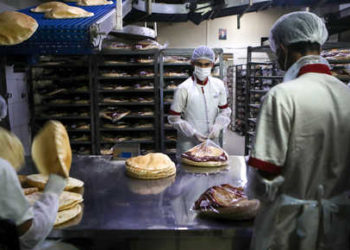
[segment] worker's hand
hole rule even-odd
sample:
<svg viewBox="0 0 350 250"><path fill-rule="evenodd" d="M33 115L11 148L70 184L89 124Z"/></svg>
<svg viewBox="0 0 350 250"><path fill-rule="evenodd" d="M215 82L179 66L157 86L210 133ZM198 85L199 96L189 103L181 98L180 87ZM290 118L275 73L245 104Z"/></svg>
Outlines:
<svg viewBox="0 0 350 250"><path fill-rule="evenodd" d="M214 124L208 136L209 139L214 139L218 137L219 137L221 129L221 126L219 126L215 124Z"/></svg>
<svg viewBox="0 0 350 250"><path fill-rule="evenodd" d="M6 117L7 113L7 105L5 100L0 94L0 120Z"/></svg>
<svg viewBox="0 0 350 250"><path fill-rule="evenodd" d="M194 137L194 138L200 142L203 142L207 140L207 138L200 134L201 133L195 132Z"/></svg>

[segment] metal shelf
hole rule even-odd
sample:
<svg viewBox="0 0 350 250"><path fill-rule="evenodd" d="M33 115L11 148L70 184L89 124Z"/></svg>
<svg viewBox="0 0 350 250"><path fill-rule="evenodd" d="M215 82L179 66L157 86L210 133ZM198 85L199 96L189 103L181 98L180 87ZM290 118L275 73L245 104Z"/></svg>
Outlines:
<svg viewBox="0 0 350 250"><path fill-rule="evenodd" d="M346 81L346 82L350 81L350 76L344 75L339 75L334 77L336 77L336 78L342 81Z"/></svg>
<svg viewBox="0 0 350 250"><path fill-rule="evenodd" d="M77 141L71 140L70 143L72 145L88 145L92 144L91 141Z"/></svg>
<svg viewBox="0 0 350 250"><path fill-rule="evenodd" d="M270 90L256 90L252 89L251 91L250 89L250 92L255 93L264 94L268 92Z"/></svg>
<svg viewBox="0 0 350 250"><path fill-rule="evenodd" d="M52 107L90 107L90 104L68 104L70 103L64 104L54 104L47 103L43 104L40 104L42 105L36 104L36 106Z"/></svg>
<svg viewBox="0 0 350 250"><path fill-rule="evenodd" d="M326 60L330 63L328 64L350 64L350 58L348 59L339 59L341 60L333 59L328 59Z"/></svg>
<svg viewBox="0 0 350 250"><path fill-rule="evenodd" d="M248 121L255 123L257 122L257 119L255 118L248 118Z"/></svg>
<svg viewBox="0 0 350 250"><path fill-rule="evenodd" d="M144 128L107 128L101 127L99 130L102 132L112 132L129 131L153 131L156 130L152 127Z"/></svg>
<svg viewBox="0 0 350 250"><path fill-rule="evenodd" d="M258 109L260 108L260 104L249 104L250 107Z"/></svg>
<svg viewBox="0 0 350 250"><path fill-rule="evenodd" d="M281 80L284 78L281 76L248 76L248 78L252 78L263 79L276 79Z"/></svg>
<svg viewBox="0 0 350 250"><path fill-rule="evenodd" d="M179 66L192 66L192 64L190 63L168 63L164 62L163 65L167 67L169 67L176 66L174 67Z"/></svg>
<svg viewBox="0 0 350 250"><path fill-rule="evenodd" d="M118 142L120 141L113 142L101 141L100 144L120 144L118 145L123 144L133 144L137 143L146 144L155 144L155 141L153 140L146 140L142 141L137 140L133 141L126 141Z"/></svg>
<svg viewBox="0 0 350 250"><path fill-rule="evenodd" d="M119 103L100 103L97 105L102 106L154 106L155 104L154 102L150 103L146 103L130 102L123 102Z"/></svg>
<svg viewBox="0 0 350 250"><path fill-rule="evenodd" d="M143 50L139 50L121 49L103 49L100 54L103 55L128 55L132 56L145 55L153 55L158 53L160 51L157 49Z"/></svg>
<svg viewBox="0 0 350 250"><path fill-rule="evenodd" d="M67 128L67 132L69 133L82 132L86 132L84 133L88 132L91 132L91 129L86 129L88 128L81 129Z"/></svg>
<svg viewBox="0 0 350 250"><path fill-rule="evenodd" d="M154 63L136 63L138 62L134 63L104 63L104 62L99 64L99 67L128 67L130 66L135 67L133 66L139 67L150 66L154 66Z"/></svg>
<svg viewBox="0 0 350 250"><path fill-rule="evenodd" d="M154 91L154 89L133 89L117 90L105 90L101 89L97 91L100 93L153 93Z"/></svg>
<svg viewBox="0 0 350 250"><path fill-rule="evenodd" d="M55 116L37 116L39 117L34 117L34 119L39 120L88 120L92 119L90 117L74 116L57 117Z"/></svg>
<svg viewBox="0 0 350 250"><path fill-rule="evenodd" d="M147 77L138 76L122 77L112 77L102 76L98 76L97 79L100 80L146 80L155 79L156 77L157 76Z"/></svg>
<svg viewBox="0 0 350 250"><path fill-rule="evenodd" d="M190 77L188 76L163 76L164 81L165 80L178 79L186 79Z"/></svg>

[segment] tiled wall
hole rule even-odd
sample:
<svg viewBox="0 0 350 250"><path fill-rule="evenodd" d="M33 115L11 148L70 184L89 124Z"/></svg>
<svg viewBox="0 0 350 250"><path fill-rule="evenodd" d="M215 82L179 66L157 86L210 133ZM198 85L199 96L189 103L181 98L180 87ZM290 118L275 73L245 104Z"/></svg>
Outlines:
<svg viewBox="0 0 350 250"><path fill-rule="evenodd" d="M23 144L27 156L30 154L30 147L31 143L30 132L30 117L28 95L28 88L25 73L15 73L12 66L6 66L6 80L8 99L8 116L10 124L11 131L17 135Z"/></svg>

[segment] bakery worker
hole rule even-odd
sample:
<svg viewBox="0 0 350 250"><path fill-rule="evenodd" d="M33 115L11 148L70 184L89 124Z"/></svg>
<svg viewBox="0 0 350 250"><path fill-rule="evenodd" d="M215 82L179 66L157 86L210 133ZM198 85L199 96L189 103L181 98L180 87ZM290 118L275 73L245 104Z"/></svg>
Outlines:
<svg viewBox="0 0 350 250"><path fill-rule="evenodd" d="M277 55L280 68L286 71L283 83L272 88L264 98L257 123L255 143L248 162L250 166L248 187L255 191L255 197L260 197L263 206L256 218L251 248L260 250L273 249L333 249L342 250L349 249L350 205L349 192L350 186L350 91L346 85L331 75L329 63L320 54L320 48L326 41L328 33L324 23L318 16L309 12L294 12L283 16L274 24L270 32L270 47Z"/></svg>
<svg viewBox="0 0 350 250"><path fill-rule="evenodd" d="M24 150L20 141L15 135L0 127L0 215L0 219L5 219L10 220L16 224L19 237L20 249L52 249L55 245L56 249L77 249L67 244L44 241L52 229L58 210L58 199L66 184L66 180L63 173L51 173L49 179L44 191L40 199L32 206L28 202L25 197L16 173L24 162ZM5 112L7 108L4 100L0 95L0 104L1 118L7 116Z"/></svg>
<svg viewBox="0 0 350 250"><path fill-rule="evenodd" d="M211 76L211 71L214 65L215 59L214 51L210 48L205 46L201 46L196 48L193 52L191 60L194 67L194 74L178 86L175 92L173 102L171 106L168 118L169 123L178 130L177 149L177 156L202 142L208 138L219 144L219 136L221 131L229 125L231 110L228 106L226 91L223 81L217 78Z"/></svg>

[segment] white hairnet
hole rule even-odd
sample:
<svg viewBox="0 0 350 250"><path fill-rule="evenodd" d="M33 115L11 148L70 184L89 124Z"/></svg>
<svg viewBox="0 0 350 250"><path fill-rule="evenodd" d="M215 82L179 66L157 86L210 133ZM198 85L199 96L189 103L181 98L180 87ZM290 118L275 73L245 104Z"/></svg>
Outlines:
<svg viewBox="0 0 350 250"><path fill-rule="evenodd" d="M299 12L294 12L284 15L278 19L271 29L269 38L271 50L275 52L279 48L281 44L287 46L294 43L303 42L316 42L323 46L328 37L328 32L324 23L321 18L314 14L309 12L301 11L297 11Z"/></svg>
<svg viewBox="0 0 350 250"><path fill-rule="evenodd" d="M210 48L206 46L198 46L193 52L192 57L192 61L198 60L200 59L204 59L208 60L212 62L215 62L215 55L214 51Z"/></svg>

